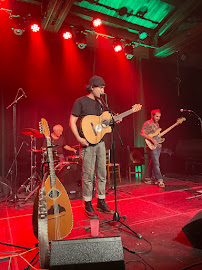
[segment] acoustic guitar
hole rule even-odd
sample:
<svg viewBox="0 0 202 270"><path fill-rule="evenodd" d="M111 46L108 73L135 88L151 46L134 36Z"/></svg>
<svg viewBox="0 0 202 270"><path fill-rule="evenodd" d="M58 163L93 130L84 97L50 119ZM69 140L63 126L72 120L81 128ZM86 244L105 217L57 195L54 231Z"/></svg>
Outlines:
<svg viewBox="0 0 202 270"><path fill-rule="evenodd" d="M104 111L100 116L90 115L85 116L82 120L81 125L84 136L88 142L92 144L96 144L100 142L104 135L111 132L112 117L111 115L108 111ZM142 106L143 105L137 104L132 106L132 109L129 110L118 115L114 117L115 122L133 113L141 110Z"/></svg>
<svg viewBox="0 0 202 270"><path fill-rule="evenodd" d="M158 144L163 143L165 140L166 139L161 137L163 136L175 127L180 124L182 124L182 122L186 121L186 118L182 118L184 117L180 118L176 121L177 122L162 132L161 131L162 129L161 128L157 129L155 133L148 134L149 137L150 135L150 137L155 139L156 140ZM157 145L154 145L150 140L146 139L145 140L145 141L148 147L152 150L156 149Z"/></svg>
<svg viewBox="0 0 202 270"><path fill-rule="evenodd" d="M40 262L41 266L46 265L48 260L44 254L47 254L47 241L58 240L63 239L71 232L73 224L73 218L71 206L67 193L61 182L55 174L54 163L53 157L51 140L50 133L47 121L42 117L40 124L40 132L44 135L46 139L48 155L49 167L49 174L46 179L44 185L43 184L40 186L35 199L33 210L33 230L35 235L39 241L39 251L41 251Z"/></svg>

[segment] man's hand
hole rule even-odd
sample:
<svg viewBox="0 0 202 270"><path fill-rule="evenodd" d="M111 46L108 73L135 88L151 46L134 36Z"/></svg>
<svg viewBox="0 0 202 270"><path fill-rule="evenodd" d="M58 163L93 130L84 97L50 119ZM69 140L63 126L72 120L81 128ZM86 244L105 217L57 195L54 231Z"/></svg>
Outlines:
<svg viewBox="0 0 202 270"><path fill-rule="evenodd" d="M117 121L115 122L118 123L122 122L122 118ZM114 115L114 117L118 116L118 113Z"/></svg>
<svg viewBox="0 0 202 270"><path fill-rule="evenodd" d="M155 146L158 144L158 143L153 137L151 141Z"/></svg>
<svg viewBox="0 0 202 270"><path fill-rule="evenodd" d="M87 139L83 138L79 137L81 138L78 140L83 146L89 146L89 143L85 140Z"/></svg>

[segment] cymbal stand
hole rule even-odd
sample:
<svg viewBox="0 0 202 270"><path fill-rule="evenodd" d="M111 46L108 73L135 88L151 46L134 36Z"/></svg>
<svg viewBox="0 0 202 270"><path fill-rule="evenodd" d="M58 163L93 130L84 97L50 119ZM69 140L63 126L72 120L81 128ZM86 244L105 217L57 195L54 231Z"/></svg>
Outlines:
<svg viewBox="0 0 202 270"><path fill-rule="evenodd" d="M31 157L30 175L30 176L21 186L18 190L18 192L23 188L25 188L25 191L28 192L29 192L29 194L24 200L25 202L31 197L35 190L35 186L38 186L37 181L38 178L41 183L42 180L38 173L37 172L37 166L36 153L34 156L34 150L36 150L36 138L32 135L30 135L30 139L31 141L30 145L31 149L30 153Z"/></svg>

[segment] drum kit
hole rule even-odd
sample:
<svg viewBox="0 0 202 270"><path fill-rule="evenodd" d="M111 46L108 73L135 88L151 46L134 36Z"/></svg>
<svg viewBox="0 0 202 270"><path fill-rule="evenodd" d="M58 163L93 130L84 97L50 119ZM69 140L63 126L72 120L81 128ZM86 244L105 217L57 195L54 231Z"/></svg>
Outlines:
<svg viewBox="0 0 202 270"><path fill-rule="evenodd" d="M36 139L44 136L38 130L31 128L25 128L20 131L23 134L30 137L30 150L26 150L31 153L30 154L31 163L30 176L21 186L18 190L17 193L22 189L25 189L25 193L29 193L27 197L25 198L25 202L34 194L42 180L41 176L37 172L37 154L41 154L41 168L45 167L45 171L48 171L48 160L47 149L36 149ZM81 187L81 160L79 155L73 156L69 156L61 162L61 160L57 154L57 151L53 150L53 156L55 163L55 171L56 175L63 184L68 192L72 193L80 191ZM79 148L79 144L72 147L75 148Z"/></svg>

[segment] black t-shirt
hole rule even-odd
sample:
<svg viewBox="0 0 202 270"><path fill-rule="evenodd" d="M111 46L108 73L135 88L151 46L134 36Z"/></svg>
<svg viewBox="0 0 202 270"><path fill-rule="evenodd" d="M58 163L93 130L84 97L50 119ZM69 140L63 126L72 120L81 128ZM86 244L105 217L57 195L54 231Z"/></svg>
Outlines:
<svg viewBox="0 0 202 270"><path fill-rule="evenodd" d="M83 96L75 101L71 114L79 118L80 120L84 117L88 115L93 115L100 116L104 110L103 106L99 101L92 99L87 96ZM81 137L85 137L84 136L81 129L81 124L79 127L79 133Z"/></svg>
<svg viewBox="0 0 202 270"><path fill-rule="evenodd" d="M92 99L87 96L83 96L75 101L73 108L71 113L75 116L80 118L81 119L85 116L89 115L93 115L100 116L104 110L102 105L99 101Z"/></svg>
<svg viewBox="0 0 202 270"><path fill-rule="evenodd" d="M51 141L52 145L58 145L58 146L51 148L54 150L52 151L57 151L57 153L58 155L63 154L64 154L63 149L63 148L66 144L65 140L63 136L60 136L59 139L56 139L52 138L52 135L51 137ZM46 140L44 140L43 144L43 148L46 148L47 147L46 142Z"/></svg>

